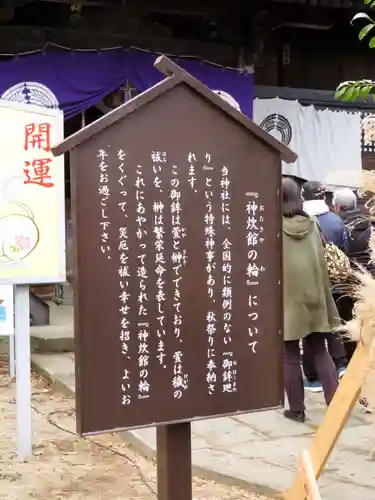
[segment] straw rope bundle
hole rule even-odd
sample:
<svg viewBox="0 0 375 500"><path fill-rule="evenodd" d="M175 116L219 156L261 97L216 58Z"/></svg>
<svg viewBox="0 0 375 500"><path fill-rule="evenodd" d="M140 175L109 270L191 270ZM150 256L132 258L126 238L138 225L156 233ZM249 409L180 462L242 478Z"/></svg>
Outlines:
<svg viewBox="0 0 375 500"><path fill-rule="evenodd" d="M362 391L362 396L366 398L371 408L375 409L375 278L366 270L359 265L353 272L353 283L348 285L347 293L354 297L356 301L353 312L353 319L345 324L345 329L344 336L353 340L361 341L369 350L372 361L369 368L365 384ZM364 205L370 214L362 216L375 222L375 171L363 171L363 188L359 191L359 196L369 198ZM370 254L372 262L375 264L375 231L373 231L370 240Z"/></svg>

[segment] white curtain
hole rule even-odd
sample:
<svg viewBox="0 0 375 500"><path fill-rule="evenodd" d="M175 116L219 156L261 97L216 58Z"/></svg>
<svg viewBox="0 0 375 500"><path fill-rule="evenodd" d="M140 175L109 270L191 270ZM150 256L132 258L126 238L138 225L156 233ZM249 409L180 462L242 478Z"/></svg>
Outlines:
<svg viewBox="0 0 375 500"><path fill-rule="evenodd" d="M276 138L286 143L299 156L294 164L283 164L283 173L287 175L294 175L309 180L319 181L331 186L347 186L355 188L361 186L361 173L362 169L360 113L349 113L345 111L318 110L311 106L302 106L296 101L290 101L277 98L273 99L254 99L254 121Z"/></svg>

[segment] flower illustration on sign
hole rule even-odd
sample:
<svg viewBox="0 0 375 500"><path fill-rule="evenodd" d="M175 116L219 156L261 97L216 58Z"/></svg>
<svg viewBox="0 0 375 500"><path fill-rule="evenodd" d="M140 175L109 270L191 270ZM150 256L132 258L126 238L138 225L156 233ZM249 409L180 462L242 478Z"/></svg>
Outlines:
<svg viewBox="0 0 375 500"><path fill-rule="evenodd" d="M16 253L29 250L32 246L30 237L28 236L15 236L15 244L10 246L11 250L15 253Z"/></svg>
<svg viewBox="0 0 375 500"><path fill-rule="evenodd" d="M0 216L0 259L5 260L10 264L14 264L28 257L35 249L39 242L39 230L35 222L33 213L29 207L23 203L8 196L8 192L9 184L18 177L12 177L5 182L2 189L2 198L5 202L13 207L11 213L4 216Z"/></svg>

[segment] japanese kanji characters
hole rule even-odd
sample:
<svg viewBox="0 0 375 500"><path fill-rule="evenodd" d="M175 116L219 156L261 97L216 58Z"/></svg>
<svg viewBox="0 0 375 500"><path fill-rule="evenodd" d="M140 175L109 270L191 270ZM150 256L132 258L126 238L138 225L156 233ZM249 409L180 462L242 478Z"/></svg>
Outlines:
<svg viewBox="0 0 375 500"><path fill-rule="evenodd" d="M50 188L55 185L52 178L51 172L51 168L53 160L50 155L51 149L51 125L48 123L30 123L25 126L24 137L24 151L30 153L39 155L35 158L24 160L24 184L31 184L38 185L45 188Z"/></svg>

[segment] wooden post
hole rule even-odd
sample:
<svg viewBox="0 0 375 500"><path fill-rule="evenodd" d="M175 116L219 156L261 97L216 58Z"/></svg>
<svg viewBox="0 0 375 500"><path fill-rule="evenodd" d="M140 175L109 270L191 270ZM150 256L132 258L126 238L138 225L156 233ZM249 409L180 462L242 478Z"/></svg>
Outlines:
<svg viewBox="0 0 375 500"><path fill-rule="evenodd" d="M370 362L370 357L368 349L362 343L358 343L356 350L341 381L334 397L326 412L323 422L316 433L309 451L316 480L320 475L345 425L351 414L352 410L358 399ZM285 495L285 500L304 500L306 495L302 478L300 472L298 472L291 488Z"/></svg>
<svg viewBox="0 0 375 500"><path fill-rule="evenodd" d="M158 500L192 500L192 475L191 452L191 426L190 422L157 426L157 480Z"/></svg>

